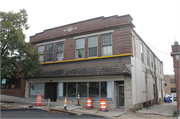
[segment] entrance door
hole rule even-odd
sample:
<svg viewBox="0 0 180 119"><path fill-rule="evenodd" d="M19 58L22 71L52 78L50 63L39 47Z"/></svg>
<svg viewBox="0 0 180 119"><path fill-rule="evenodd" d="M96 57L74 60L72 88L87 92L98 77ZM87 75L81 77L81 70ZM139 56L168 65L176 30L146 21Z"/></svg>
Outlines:
<svg viewBox="0 0 180 119"><path fill-rule="evenodd" d="M124 84L119 84L118 87L118 106L120 107L124 107Z"/></svg>
<svg viewBox="0 0 180 119"><path fill-rule="evenodd" d="M49 99L48 98L52 101L56 101L57 97L57 83L45 83L45 99Z"/></svg>

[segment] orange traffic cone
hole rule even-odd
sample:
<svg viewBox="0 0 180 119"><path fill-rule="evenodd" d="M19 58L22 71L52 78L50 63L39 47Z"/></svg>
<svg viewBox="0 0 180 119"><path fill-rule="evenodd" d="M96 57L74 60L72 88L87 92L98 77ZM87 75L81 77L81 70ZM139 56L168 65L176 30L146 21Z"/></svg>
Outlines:
<svg viewBox="0 0 180 119"><path fill-rule="evenodd" d="M64 110L66 110L67 106L67 96L65 96L64 106Z"/></svg>
<svg viewBox="0 0 180 119"><path fill-rule="evenodd" d="M104 99L100 99L100 111L107 111L106 104L106 100Z"/></svg>

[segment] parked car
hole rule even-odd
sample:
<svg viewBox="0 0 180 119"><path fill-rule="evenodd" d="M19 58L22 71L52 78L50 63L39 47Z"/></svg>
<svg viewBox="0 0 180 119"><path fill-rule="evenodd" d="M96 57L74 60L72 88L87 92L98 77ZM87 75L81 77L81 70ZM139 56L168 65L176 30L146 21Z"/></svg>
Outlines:
<svg viewBox="0 0 180 119"><path fill-rule="evenodd" d="M169 97L171 102L175 101L174 100L173 96L168 95L170 94L165 94L165 97Z"/></svg>
<svg viewBox="0 0 180 119"><path fill-rule="evenodd" d="M175 100L176 98L176 93L171 93L171 95Z"/></svg>

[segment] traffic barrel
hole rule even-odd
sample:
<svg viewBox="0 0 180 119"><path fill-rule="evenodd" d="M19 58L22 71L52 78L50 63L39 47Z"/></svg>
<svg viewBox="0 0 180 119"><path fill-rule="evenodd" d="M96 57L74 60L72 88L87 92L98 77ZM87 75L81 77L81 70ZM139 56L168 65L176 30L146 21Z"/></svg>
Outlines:
<svg viewBox="0 0 180 119"><path fill-rule="evenodd" d="M37 106L41 106L42 104L42 95L38 92L37 96L36 103Z"/></svg>
<svg viewBox="0 0 180 119"><path fill-rule="evenodd" d="M106 102L106 100L104 99L100 99L100 111L107 111Z"/></svg>
<svg viewBox="0 0 180 119"><path fill-rule="evenodd" d="M88 97L86 100L87 101L86 104L86 108L88 109L92 109L92 99Z"/></svg>

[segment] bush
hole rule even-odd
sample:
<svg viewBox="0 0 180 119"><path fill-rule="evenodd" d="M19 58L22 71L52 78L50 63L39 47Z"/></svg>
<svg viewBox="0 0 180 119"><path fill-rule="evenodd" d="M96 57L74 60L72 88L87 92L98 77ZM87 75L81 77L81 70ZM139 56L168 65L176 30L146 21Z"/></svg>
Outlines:
<svg viewBox="0 0 180 119"><path fill-rule="evenodd" d="M174 109L173 114L174 117L177 116L178 113L176 109Z"/></svg>
<svg viewBox="0 0 180 119"><path fill-rule="evenodd" d="M139 107L139 110L142 110L142 107Z"/></svg>
<svg viewBox="0 0 180 119"><path fill-rule="evenodd" d="M174 99L174 101L177 101L177 99Z"/></svg>

